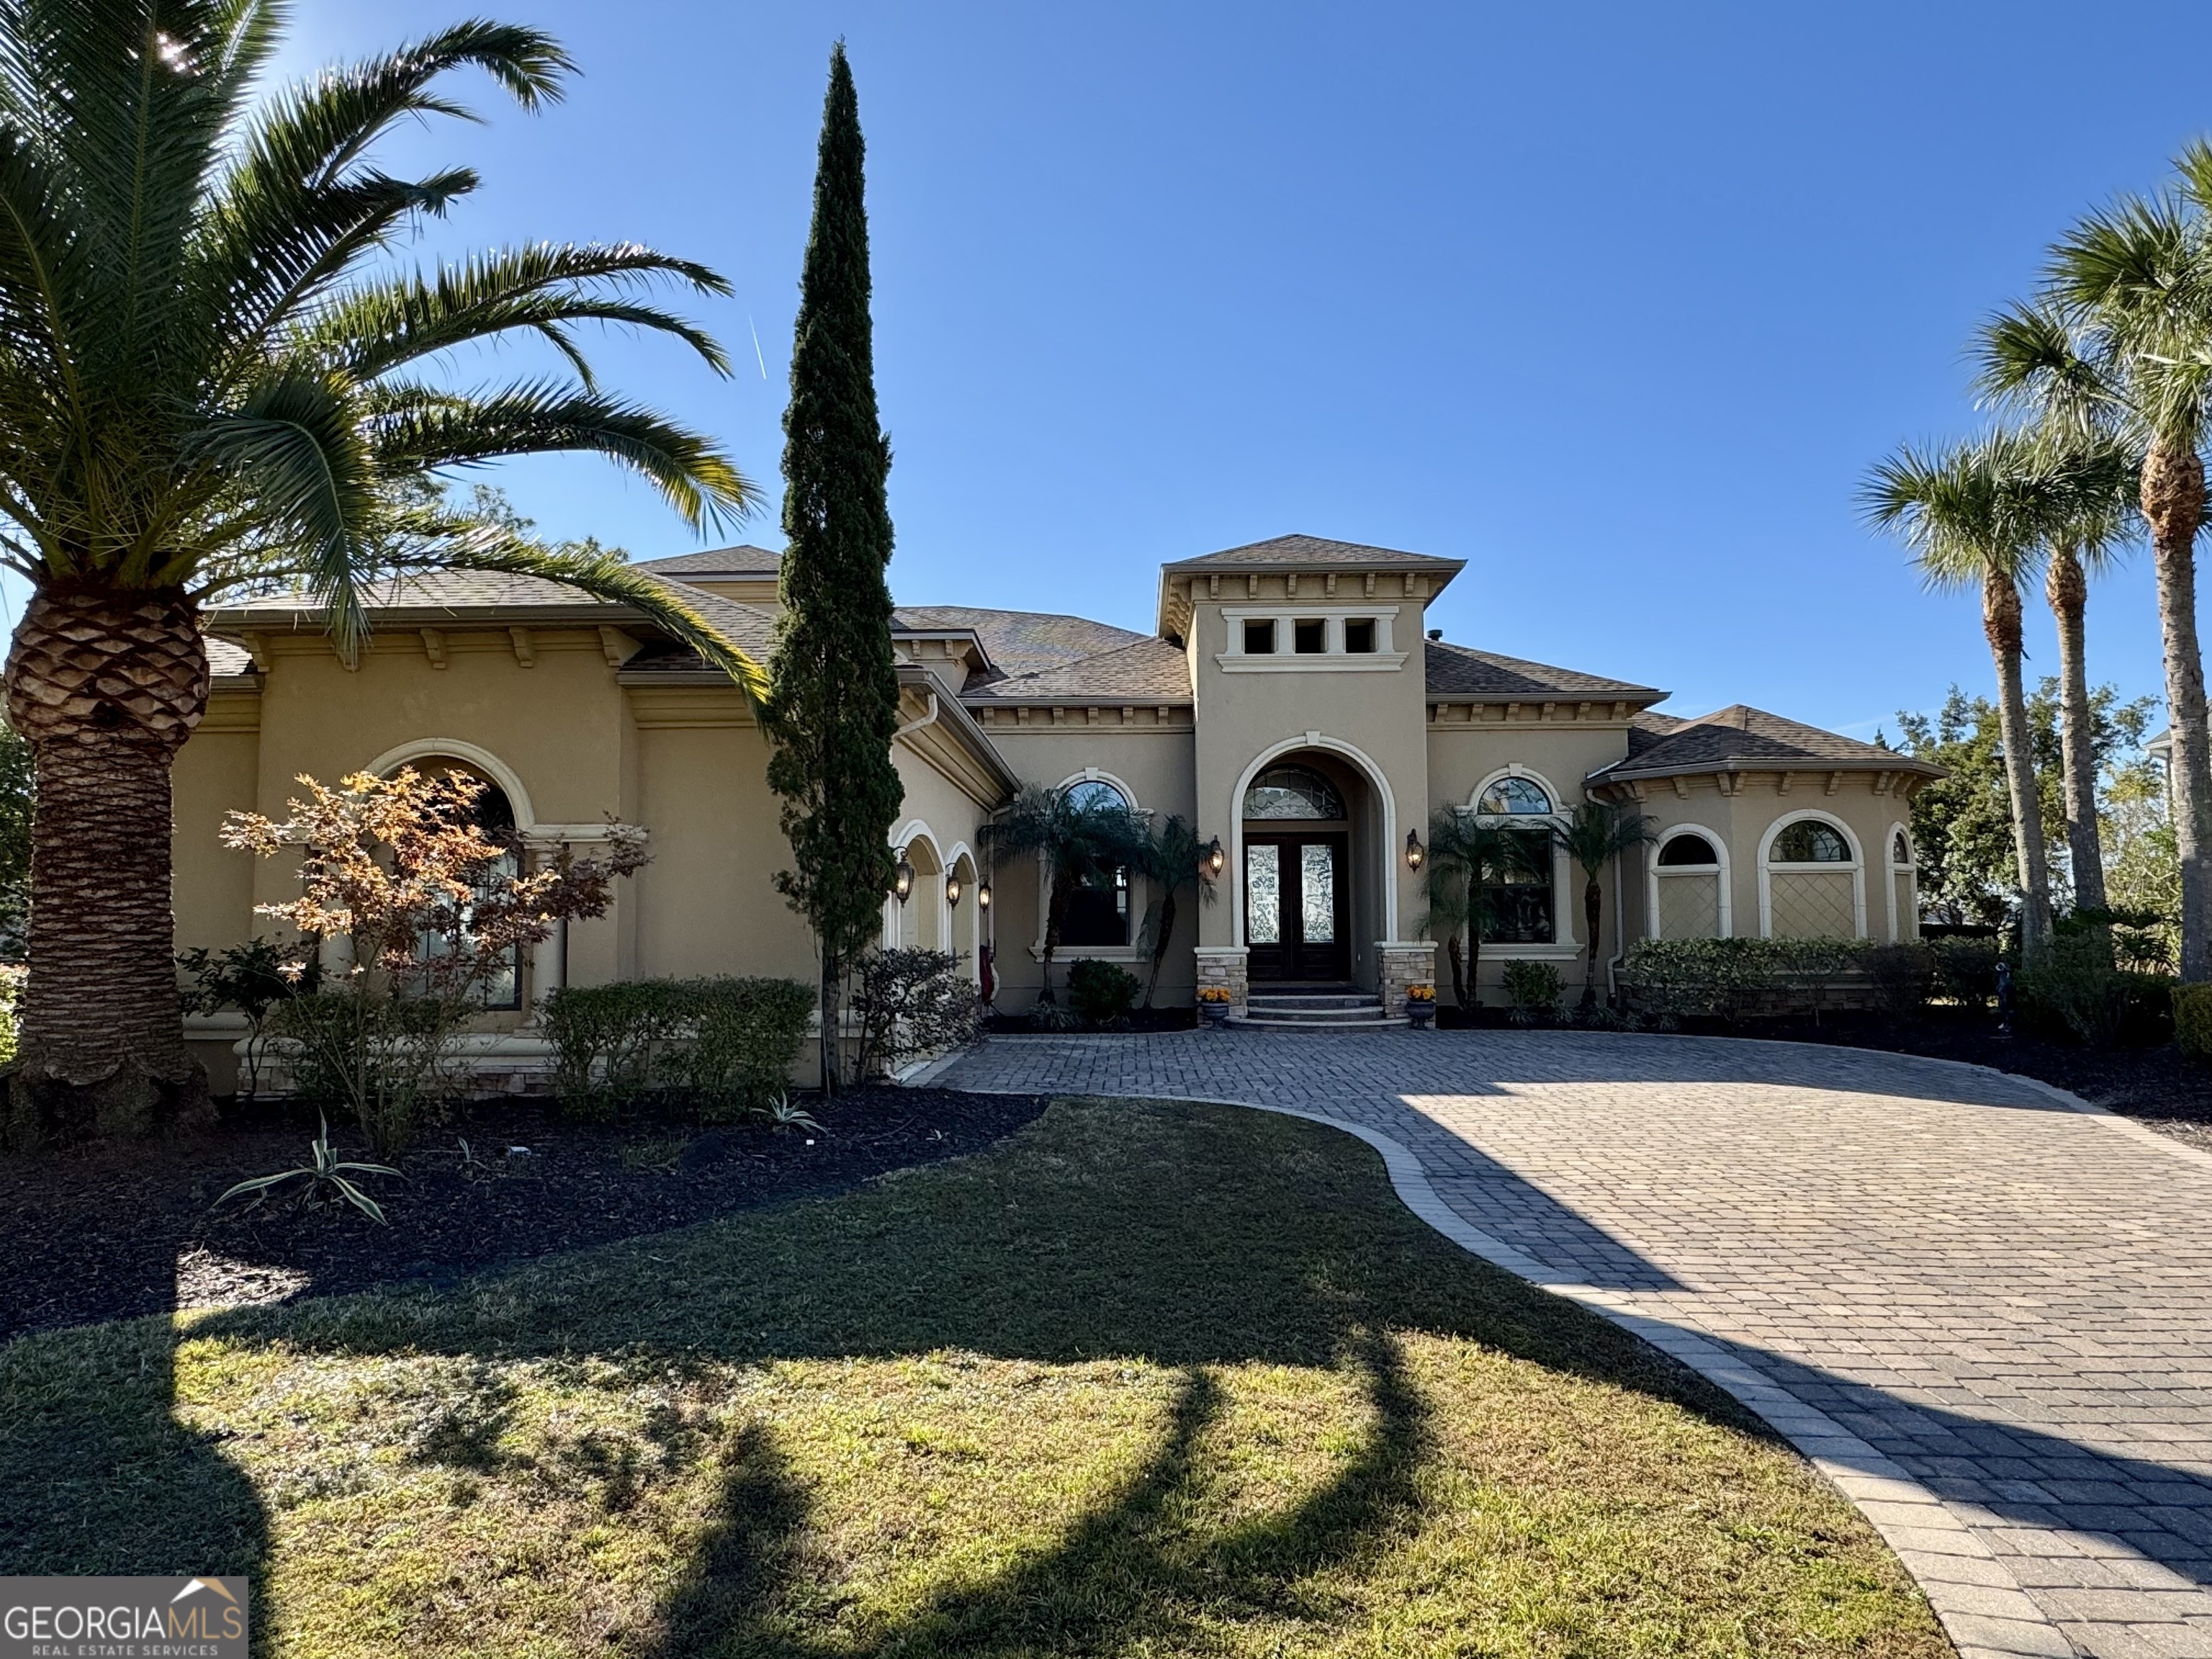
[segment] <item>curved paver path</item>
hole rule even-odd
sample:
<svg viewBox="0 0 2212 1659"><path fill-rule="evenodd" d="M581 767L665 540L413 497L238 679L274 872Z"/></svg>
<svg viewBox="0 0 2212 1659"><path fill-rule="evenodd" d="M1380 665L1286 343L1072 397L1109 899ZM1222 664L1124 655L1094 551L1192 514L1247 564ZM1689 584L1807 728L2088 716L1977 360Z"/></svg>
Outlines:
<svg viewBox="0 0 2212 1659"><path fill-rule="evenodd" d="M1267 1034L1198 1031L1146 1036L998 1038L932 1071L942 1086L1227 1101L1298 1112L1345 1125L1381 1146L1407 1201L1468 1248L1619 1319L1726 1386L1813 1456L1876 1523L1922 1583L1963 1655L2212 1656L2212 1158L2021 1079L1909 1057L1784 1043L1550 1033Z"/></svg>

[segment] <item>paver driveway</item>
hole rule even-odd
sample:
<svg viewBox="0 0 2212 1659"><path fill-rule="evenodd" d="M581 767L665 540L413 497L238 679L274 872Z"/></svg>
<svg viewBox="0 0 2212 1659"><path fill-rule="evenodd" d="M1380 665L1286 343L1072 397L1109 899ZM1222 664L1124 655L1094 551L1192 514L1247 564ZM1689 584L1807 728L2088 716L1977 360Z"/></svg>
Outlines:
<svg viewBox="0 0 2212 1659"><path fill-rule="evenodd" d="M1617 1317L1722 1382L1819 1461L1899 1549L1965 1654L2212 1655L2212 1158L1997 1073L1899 1056L1781 1043L1553 1033L1267 1034L1202 1031L1143 1036L994 1039L931 1079L947 1087L1233 1101L1302 1112L1346 1124L1382 1145L1407 1200L1473 1249Z"/></svg>

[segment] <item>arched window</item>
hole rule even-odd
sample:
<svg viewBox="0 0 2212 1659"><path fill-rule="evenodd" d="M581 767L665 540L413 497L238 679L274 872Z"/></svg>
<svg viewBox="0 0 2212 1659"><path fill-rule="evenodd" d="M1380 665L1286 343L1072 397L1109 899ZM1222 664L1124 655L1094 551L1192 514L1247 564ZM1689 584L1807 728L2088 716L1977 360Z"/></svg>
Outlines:
<svg viewBox="0 0 2212 1659"><path fill-rule="evenodd" d="M1711 842L1700 835L1687 833L1674 836L1661 848L1657 861L1662 867L1686 866L1712 867L1718 864L1717 854Z"/></svg>
<svg viewBox="0 0 2212 1659"><path fill-rule="evenodd" d="M1085 872L1086 878L1069 896L1062 921L1060 944L1072 947L1120 947L1130 945L1130 879L1127 867L1117 865L1110 870L1097 868ZM1127 811L1132 805L1125 794L1110 781L1088 778L1066 786L1064 798L1078 810L1090 811Z"/></svg>
<svg viewBox="0 0 2212 1659"><path fill-rule="evenodd" d="M1109 782L1095 779L1078 781L1068 786L1064 793L1068 803L1080 810L1127 809L1129 803L1120 789Z"/></svg>
<svg viewBox="0 0 2212 1659"><path fill-rule="evenodd" d="M1273 767L1261 773L1248 789L1243 802L1243 815L1246 819L1339 822L1348 817L1340 793L1328 779L1313 768L1292 764Z"/></svg>
<svg viewBox="0 0 2212 1659"><path fill-rule="evenodd" d="M1554 811L1553 805L1542 787L1529 779L1510 775L1498 780L1482 793L1477 809L1480 814L1496 816L1547 815Z"/></svg>
<svg viewBox="0 0 2212 1659"><path fill-rule="evenodd" d="M503 849L499 858L483 872L478 883L479 895L489 895L494 884L507 882L520 873L520 843L515 814L506 791L473 766L438 756L411 763L424 775L466 778L483 786L468 811L468 821L489 841ZM521 992L520 948L517 945L504 954L480 988L485 1007L496 1010L519 1009ZM424 957L439 955L452 949L451 942L442 934L425 933L421 946ZM465 911L460 922L465 933L470 926Z"/></svg>
<svg viewBox="0 0 2212 1659"><path fill-rule="evenodd" d="M1786 826L1775 840L1770 857L1771 862L1780 864L1850 864L1850 852L1842 836L1831 826L1812 820L1801 820Z"/></svg>
<svg viewBox="0 0 2212 1659"><path fill-rule="evenodd" d="M1910 866L1913 861L1909 844L1904 831L1900 830L1894 833L1892 851L1892 860L1893 865L1902 867Z"/></svg>

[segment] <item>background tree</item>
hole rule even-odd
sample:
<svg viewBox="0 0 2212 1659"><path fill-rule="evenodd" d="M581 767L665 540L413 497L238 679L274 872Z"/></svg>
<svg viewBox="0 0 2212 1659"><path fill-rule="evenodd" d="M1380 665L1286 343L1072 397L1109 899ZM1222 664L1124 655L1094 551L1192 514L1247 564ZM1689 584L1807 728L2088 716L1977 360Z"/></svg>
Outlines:
<svg viewBox="0 0 2212 1659"><path fill-rule="evenodd" d="M1587 800L1577 805L1564 824L1554 826L1554 840L1584 873L1583 911L1588 939L1585 979L1578 1006L1586 1011L1595 1006L1603 872L1618 859L1636 848L1656 839L1651 817L1602 801Z"/></svg>
<svg viewBox="0 0 2212 1659"><path fill-rule="evenodd" d="M1448 806L1432 815L1422 881L1428 908L1421 929L1427 937L1443 939L1456 1007L1472 1009L1479 1000L1479 961L1483 933L1495 919L1485 890L1489 878L1530 869L1531 861L1527 834Z"/></svg>
<svg viewBox="0 0 2212 1659"><path fill-rule="evenodd" d="M2051 910L2046 843L2039 824L2039 798L2022 682L2023 648L2021 584L2031 573L2051 529L2051 457L2029 437L2000 429L1938 453L1906 447L1874 468L1862 494L1869 518L1875 526L1902 536L1928 585L1939 588L1977 587L1981 592L1985 636L1997 674L1999 714L2021 901L2021 933L2024 956L2039 958L2051 933Z"/></svg>
<svg viewBox="0 0 2212 1659"><path fill-rule="evenodd" d="M2060 401L2109 422L2141 461L2139 501L2154 551L2174 775L2174 826L2182 882L2180 973L2185 980L2212 979L2212 757L2196 609L2195 545L2205 510L2203 445L2212 404L2212 146L2199 140L2178 157L2174 183L2153 196L2127 196L2079 221L2050 252L2039 313L2062 325L2057 329L2028 326L2035 313L2015 313L1997 351L1984 350L1983 383L1988 391L2043 405Z"/></svg>
<svg viewBox="0 0 2212 1659"><path fill-rule="evenodd" d="M2010 917L2018 894L2016 852L1999 709L1994 702L1954 685L1935 714L1899 714L1904 751L1942 767L1947 775L1918 790L1911 803L1911 823L1922 902L1948 922L2000 926ZM2068 806L2061 781L2063 692L2058 680L2046 677L2026 699L2027 720L2038 787L2036 823L2047 848L2068 850ZM2139 752L2158 708L2154 697L2123 702L2109 684L2088 692L2085 746L2102 778L2097 794L2107 798L2115 778L2148 763ZM2054 869L2065 873L2067 895L2076 908L2083 905L2070 854ZM2142 908L2140 896L2121 898L2108 882L2107 906Z"/></svg>
<svg viewBox="0 0 2212 1659"><path fill-rule="evenodd" d="M769 784L784 799L781 822L794 860L775 882L816 934L821 969L822 1063L825 1091L837 1086L839 1013L844 975L880 932L882 903L894 880L896 859L888 840L904 793L890 753L897 726L898 687L890 637L891 600L885 574L894 540L885 489L891 456L880 428L873 379L870 267L864 184L864 148L853 80L842 42L832 52L785 421L782 605L771 675Z"/></svg>
<svg viewBox="0 0 2212 1659"><path fill-rule="evenodd" d="M35 793L35 764L29 745L12 726L0 721L0 962L21 962L27 947L31 854Z"/></svg>
<svg viewBox="0 0 2212 1659"><path fill-rule="evenodd" d="M1048 890L1042 943L1043 985L1040 1002L1057 1006L1052 972L1069 904L1077 890L1110 885L1115 869L1141 856L1142 825L1133 825L1128 808L1101 799L1080 799L1072 791L1026 785L995 817L981 827L978 838L1000 859L1034 857L1043 872Z"/></svg>
<svg viewBox="0 0 2212 1659"><path fill-rule="evenodd" d="M198 613L212 597L276 581L303 582L325 606L341 653L359 648L368 583L433 565L544 574L637 605L756 688L759 673L665 586L605 557L550 556L506 531L428 506L407 487L438 471L512 454L590 450L632 467L696 524L750 503L752 489L707 439L603 391L589 378L578 326L611 322L672 336L721 369L715 344L643 291L659 282L725 293L713 272L637 246L527 246L398 276L368 267L477 188L465 167L399 178L374 164L378 142L396 125L463 111L442 84L458 69L482 69L527 110L557 99L571 64L556 42L536 30L473 21L290 89L264 84L283 35L276 6L105 0L0 8L0 559L33 585L7 665L9 716L34 751L38 783L22 1057L10 1085L9 1119L40 1133L63 1121L132 1129L205 1101L205 1079L185 1051L172 955L169 763L204 712L210 679ZM520 332L550 345L576 372L464 392L438 383L442 353Z"/></svg>
<svg viewBox="0 0 2212 1659"><path fill-rule="evenodd" d="M1185 888L1197 888L1209 902L1214 894L1212 874L1202 858L1206 849L1194 828L1180 816L1171 815L1156 827L1136 813L1130 813L1125 862L1132 872L1146 878L1152 896L1138 935L1140 945L1148 951L1149 968L1141 1006L1150 1008L1161 968L1171 945L1178 913L1178 896Z"/></svg>

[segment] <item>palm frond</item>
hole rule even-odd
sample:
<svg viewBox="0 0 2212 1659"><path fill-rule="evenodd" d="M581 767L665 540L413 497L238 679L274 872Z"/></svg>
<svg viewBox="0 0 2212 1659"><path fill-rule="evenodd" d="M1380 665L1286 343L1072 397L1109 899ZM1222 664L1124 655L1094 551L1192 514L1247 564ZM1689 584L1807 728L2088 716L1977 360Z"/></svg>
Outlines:
<svg viewBox="0 0 2212 1659"><path fill-rule="evenodd" d="M586 452L603 455L646 477L693 526L718 526L757 507L759 493L710 440L640 405L554 384L538 382L470 398L441 392L417 398L407 386L384 392L368 437L377 466L394 477L526 454Z"/></svg>
<svg viewBox="0 0 2212 1659"><path fill-rule="evenodd" d="M689 345L719 374L728 374L728 358L716 342L696 326L662 307L622 296L623 291L672 277L708 294L727 294L729 284L710 270L636 244L588 246L542 244L475 256L464 264L443 266L433 279L410 275L332 297L296 335L299 348L365 380L431 355L514 331L537 331L568 355L589 391L593 389L588 363L574 347L567 328L581 321L628 326L672 335Z"/></svg>
<svg viewBox="0 0 2212 1659"><path fill-rule="evenodd" d="M2017 586L2032 573L2061 514L2051 455L2027 435L2002 428L1940 452L1906 446L1871 469L1860 493L1862 508L1871 527L1901 537L1913 554L1914 562L1931 587L1980 587L1991 579Z"/></svg>

